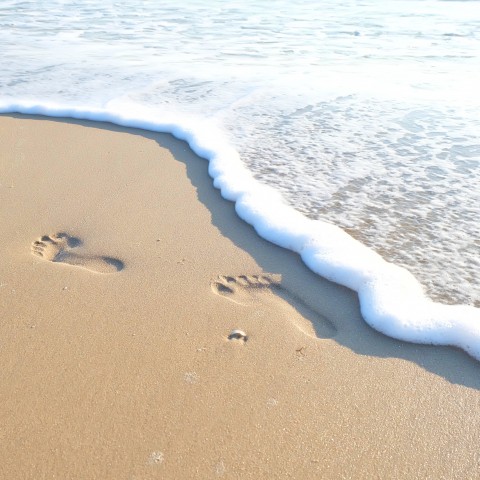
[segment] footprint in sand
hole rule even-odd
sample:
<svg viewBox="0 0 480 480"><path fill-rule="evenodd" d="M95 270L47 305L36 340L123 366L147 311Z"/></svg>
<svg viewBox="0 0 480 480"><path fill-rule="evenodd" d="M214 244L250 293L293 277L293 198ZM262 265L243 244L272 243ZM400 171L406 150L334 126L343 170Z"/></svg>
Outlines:
<svg viewBox="0 0 480 480"><path fill-rule="evenodd" d="M268 274L260 275L220 276L211 283L212 291L217 294L237 304L249 307L262 304L273 304L277 308L290 309L289 316L300 330L308 335L323 338L332 338L337 331L334 325L326 318L314 310L298 297L282 287L280 275Z"/></svg>
<svg viewBox="0 0 480 480"><path fill-rule="evenodd" d="M62 263L83 268L93 272L106 274L107 273L114 273L123 269L124 265L120 260L108 257L78 253L73 250L82 245L80 239L70 236L64 232L51 235L46 235L37 240L32 243L31 248L33 254L51 262Z"/></svg>

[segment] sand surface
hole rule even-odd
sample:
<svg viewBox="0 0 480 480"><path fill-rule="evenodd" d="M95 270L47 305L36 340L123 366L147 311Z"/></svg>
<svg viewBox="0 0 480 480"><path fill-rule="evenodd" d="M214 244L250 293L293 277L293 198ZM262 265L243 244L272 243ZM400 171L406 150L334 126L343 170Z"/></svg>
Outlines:
<svg viewBox="0 0 480 480"><path fill-rule="evenodd" d="M0 479L169 479L250 478L347 479L480 478L480 364L455 349L413 345L395 341L370 329L361 319L356 294L321 279L306 269L297 256L261 240L250 227L236 217L233 204L221 199L207 175L207 162L195 156L186 145L167 135L124 129L105 124L16 116L0 116ZM244 331L246 337L228 338L233 329Z"/></svg>

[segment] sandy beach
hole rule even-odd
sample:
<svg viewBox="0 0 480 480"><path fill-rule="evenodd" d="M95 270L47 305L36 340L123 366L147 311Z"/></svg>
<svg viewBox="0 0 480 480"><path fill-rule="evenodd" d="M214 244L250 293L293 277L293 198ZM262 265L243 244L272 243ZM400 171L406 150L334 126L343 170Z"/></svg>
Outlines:
<svg viewBox="0 0 480 480"><path fill-rule="evenodd" d="M402 343L375 332L362 320L356 294L312 274L295 254L268 243L237 217L232 203L223 200L208 176L206 161L195 156L186 144L167 135L91 122L10 115L0 115L0 479L110 479L115 480L241 478L264 479L467 479L480 478L480 364L460 350Z"/></svg>

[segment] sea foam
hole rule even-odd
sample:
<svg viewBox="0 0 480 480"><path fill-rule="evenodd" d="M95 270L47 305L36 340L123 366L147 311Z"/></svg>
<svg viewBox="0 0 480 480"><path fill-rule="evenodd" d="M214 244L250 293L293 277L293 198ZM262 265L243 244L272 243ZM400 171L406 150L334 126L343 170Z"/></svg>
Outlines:
<svg viewBox="0 0 480 480"><path fill-rule="evenodd" d="M243 220L252 225L260 236L274 244L298 253L307 267L320 276L358 292L363 317L370 326L386 335L397 339L416 343L455 346L461 348L480 361L480 309L465 305L445 305L434 302L426 297L421 285L412 274L403 268L388 262L335 225L322 221L309 219L286 204L281 195L275 190L255 180L243 164L238 153L228 142L221 131L213 121L175 115L162 115L162 120L158 120L159 113L146 108L111 103L104 108L65 107L51 103L16 102L0 101L0 113L17 113L105 122L122 126L172 134L176 138L186 141L195 153L209 161L209 172L215 187L221 191L222 197L235 203L236 212Z"/></svg>

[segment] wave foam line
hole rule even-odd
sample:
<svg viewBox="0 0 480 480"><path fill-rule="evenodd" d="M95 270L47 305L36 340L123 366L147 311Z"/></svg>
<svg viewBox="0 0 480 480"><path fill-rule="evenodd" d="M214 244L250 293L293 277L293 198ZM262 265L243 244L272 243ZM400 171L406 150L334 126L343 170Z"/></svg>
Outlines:
<svg viewBox="0 0 480 480"><path fill-rule="evenodd" d="M413 275L405 269L385 261L382 257L353 238L337 226L318 220L310 220L286 204L277 191L255 180L242 162L237 151L228 144L221 131L209 120L167 115L162 122L157 120L158 113L143 107L110 103L106 108L89 108L65 107L47 103L0 102L0 113L19 113L105 122L122 126L172 134L176 138L186 141L195 153L209 161L209 172L215 187L221 191L222 197L235 203L236 212L243 220L252 225L260 236L274 244L298 253L309 268L322 277L358 292L363 319L373 328L384 334L397 339L414 343L455 346L461 348L480 361L480 309L465 305L445 305L434 302L425 296L422 286Z"/></svg>

